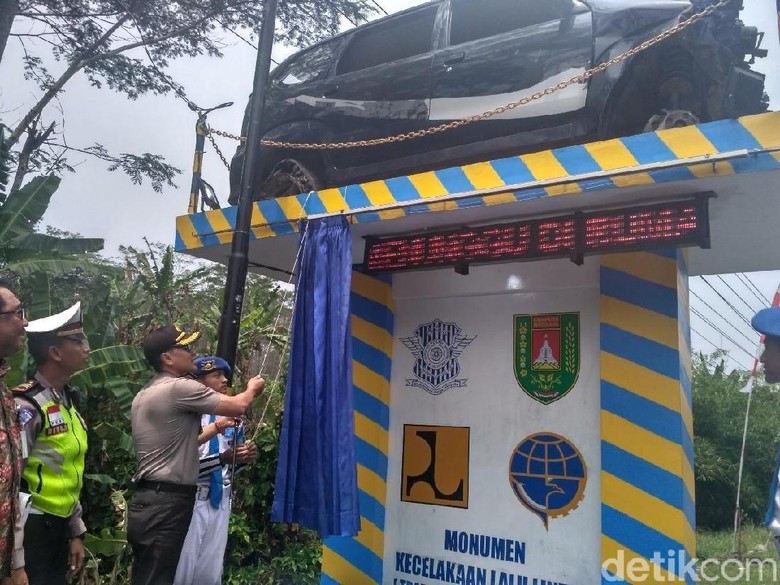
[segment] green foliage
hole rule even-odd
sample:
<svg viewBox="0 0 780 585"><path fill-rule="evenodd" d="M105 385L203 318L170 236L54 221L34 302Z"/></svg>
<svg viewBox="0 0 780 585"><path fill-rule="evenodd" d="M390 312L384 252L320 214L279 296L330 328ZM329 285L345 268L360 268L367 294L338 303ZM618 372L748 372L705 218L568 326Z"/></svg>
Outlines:
<svg viewBox="0 0 780 585"><path fill-rule="evenodd" d="M0 267L19 276L39 279L36 288L49 288L49 281L52 276L62 275L75 270L94 267L93 263L85 263L83 258L76 255L102 250L104 240L75 237L60 237L53 235L36 233L36 229L60 183L59 178L53 176L35 177L21 188L11 192L0 206Z"/></svg>
<svg viewBox="0 0 780 585"><path fill-rule="evenodd" d="M734 538L733 529L718 531L700 531L697 535L697 557L701 560L710 560L703 570L699 564L699 581L725 585L729 583L750 583L754 585L776 584L780 575L769 562L761 569L760 561L768 560L777 561L778 556L770 534L764 527L749 524L743 527L741 538L745 565L751 568L750 577L735 578L739 574L734 558ZM719 565L723 565L723 574Z"/></svg>
<svg viewBox="0 0 780 585"><path fill-rule="evenodd" d="M233 506L223 582L232 585L302 585L318 583L322 551L321 541L314 532L299 529L293 525L270 523L270 516L281 426L281 417L274 413L272 421L265 421L257 427L254 437L259 453L258 461L245 469L239 474L234 495ZM251 422L249 429L251 435L253 426ZM278 412L275 408L268 411Z"/></svg>
<svg viewBox="0 0 780 585"><path fill-rule="evenodd" d="M0 207L0 266L26 276L20 280L20 296L34 318L50 315L81 299L84 309L84 324L91 348L89 366L72 377L71 383L81 389L80 411L87 422L89 445L82 502L89 533L84 543L89 554L82 582L98 585L127 583L130 553L126 541L127 502L132 496L131 478L136 468L130 425L130 410L133 397L152 375L143 358L139 343L151 328L174 321L188 327L198 324L203 333L199 354L213 353L225 279L225 267L186 264L170 248L147 243L147 250L123 249L120 261L107 261L94 256L95 241L50 229L46 235L34 232L60 181L42 176L10 195ZM250 275L247 283L234 386L241 387L241 371L254 373L263 365L268 381L267 399L259 400L248 420L248 438L257 442L260 455L258 463L246 467L237 480L230 542L226 560L226 583L304 584L318 580L322 544L315 534L270 522L269 515L273 492L283 396L283 380L274 380L276 371L282 372L291 307L278 287L266 279ZM5 379L9 384L20 383L35 370L24 350L12 358L13 370ZM29 272L17 269L23 263L29 264Z"/></svg>
<svg viewBox="0 0 780 585"><path fill-rule="evenodd" d="M717 530L733 526L736 498L738 470L748 395L740 392L747 379L747 372L741 371L726 372L722 354L716 353L710 356L695 356L692 371L694 427L694 444L697 524L702 528ZM777 423L780 413L779 397L766 385L757 382L752 394L747 435L741 494L741 507L745 512L748 521L758 524L762 522L766 504L769 484L776 460L777 446L780 441L780 427Z"/></svg>

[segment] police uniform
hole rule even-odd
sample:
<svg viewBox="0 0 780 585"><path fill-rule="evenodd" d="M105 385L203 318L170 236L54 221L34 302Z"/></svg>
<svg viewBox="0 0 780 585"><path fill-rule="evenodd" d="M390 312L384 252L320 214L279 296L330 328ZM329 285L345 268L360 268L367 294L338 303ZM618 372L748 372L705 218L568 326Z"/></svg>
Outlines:
<svg viewBox="0 0 780 585"><path fill-rule="evenodd" d="M30 585L48 584L55 585L64 584L69 560L69 545L71 538L82 538L87 529L82 520L82 508L79 500L83 482L85 452L87 448L87 428L76 407L77 390L66 385L61 391L56 390L38 370L33 379L13 389L14 397L19 413L25 459L21 491L31 494L32 503L24 528L24 541L25 567ZM86 343L82 325L80 302L54 316L29 322L27 330L28 339L32 340L39 336L44 339L51 338L53 345L59 337Z"/></svg>
<svg viewBox="0 0 780 585"><path fill-rule="evenodd" d="M219 434L199 446L200 472L193 514L177 568L174 585L219 585L221 582L231 508L232 477L230 466L219 463L219 455L233 446L235 436L240 444L243 433L243 424L238 427L226 429L225 434ZM232 369L226 361L217 357L202 357L195 360L197 378L221 369L229 378ZM215 421L214 415L202 415L201 429ZM220 496L215 490L222 491Z"/></svg>

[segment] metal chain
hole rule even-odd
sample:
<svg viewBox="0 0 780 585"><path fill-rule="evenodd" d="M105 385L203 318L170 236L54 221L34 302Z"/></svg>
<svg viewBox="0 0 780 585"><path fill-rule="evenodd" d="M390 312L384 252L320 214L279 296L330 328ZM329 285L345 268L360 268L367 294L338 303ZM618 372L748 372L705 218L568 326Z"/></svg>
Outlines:
<svg viewBox="0 0 780 585"><path fill-rule="evenodd" d="M643 42L635 47L576 76L541 91L483 113L452 121L433 127L381 138L337 143L304 143L261 140L260 145L279 148L290 148L310 150L332 150L374 146L420 138L451 130L501 114L566 88L576 83L583 83L595 75L618 63L626 60L658 44L725 6L734 0L720 0L717 4L709 6L700 12L662 32L655 37ZM209 128L209 133L239 141L246 142L246 137Z"/></svg>
<svg viewBox="0 0 780 585"><path fill-rule="evenodd" d="M210 142L218 155L227 169L230 170L230 164L218 146L213 136L211 129L207 125L207 136Z"/></svg>

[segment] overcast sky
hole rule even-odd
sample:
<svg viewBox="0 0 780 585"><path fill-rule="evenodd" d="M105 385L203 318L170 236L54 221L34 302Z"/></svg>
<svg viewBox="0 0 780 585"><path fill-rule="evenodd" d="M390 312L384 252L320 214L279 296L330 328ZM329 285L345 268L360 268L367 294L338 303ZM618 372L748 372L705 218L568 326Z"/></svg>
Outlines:
<svg viewBox="0 0 780 585"><path fill-rule="evenodd" d="M153 193L149 183L136 187L120 172L108 173L103 163L79 156L68 157L78 168L75 174L66 174L44 221L59 228L106 239L106 250L113 253L120 244L142 246L143 238L167 244L174 242L175 216L186 213L193 152L195 115L180 101L172 97L146 97L132 102L122 95L92 88L82 75L72 79L57 105L48 109L45 120L63 122L69 145L85 148L97 140L114 152L150 152L160 154L184 172L177 180L177 188L166 188L162 194ZM219 60L204 58L180 60L169 71L195 103L206 107L233 100L233 107L213 113L208 120L213 128L239 133L245 104L251 88L255 59L255 51L236 37L226 37L225 59ZM0 117L8 125L21 118L40 93L37 87L24 80L20 64L21 48L12 38L7 48L0 69ZM755 67L770 75L767 86L773 109L780 109L780 64L775 0L745 0L744 21L766 32L765 46L771 54ZM227 171L208 143L203 176L215 187L224 206L227 198ZM694 345L706 351L712 351L711 343L728 347L731 343L693 315L692 325L701 335L694 333ZM771 298L780 280L780 273L755 273L750 276L765 297ZM415 0L379 0L379 4L390 13L421 3ZM743 322L740 331L730 330L727 322L718 327L750 347L744 336L753 334ZM714 304L719 300L700 279L692 279L692 286ZM220 138L220 146L229 160L236 143ZM732 345L733 360L744 366L750 359ZM277 62L292 51L288 47L275 47L274 55ZM732 278L728 281L738 292L740 283ZM726 294L730 294L721 282L713 280ZM733 295L730 299L736 307L740 300ZM757 307L757 299L746 296ZM54 71L60 70L63 64L56 64Z"/></svg>

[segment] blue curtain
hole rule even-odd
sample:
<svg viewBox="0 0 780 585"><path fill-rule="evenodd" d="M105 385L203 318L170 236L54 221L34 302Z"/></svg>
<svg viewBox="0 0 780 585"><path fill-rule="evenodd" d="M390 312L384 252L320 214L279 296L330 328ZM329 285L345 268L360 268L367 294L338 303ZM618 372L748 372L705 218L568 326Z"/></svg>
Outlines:
<svg viewBox="0 0 780 585"><path fill-rule="evenodd" d="M323 538L334 535L355 537L360 527L355 451L353 401L350 296L352 261L352 248L349 224L345 217L330 217L301 224L301 249L297 273L297 291L293 316L291 349L272 516L273 521L295 523L317 530Z"/></svg>

